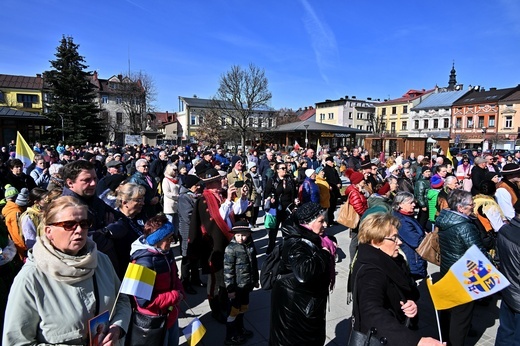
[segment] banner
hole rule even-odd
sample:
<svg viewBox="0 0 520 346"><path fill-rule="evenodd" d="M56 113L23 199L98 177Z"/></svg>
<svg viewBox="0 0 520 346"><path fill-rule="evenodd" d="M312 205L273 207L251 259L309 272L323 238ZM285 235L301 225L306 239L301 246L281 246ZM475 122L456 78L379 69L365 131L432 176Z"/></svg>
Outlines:
<svg viewBox="0 0 520 346"><path fill-rule="evenodd" d="M442 310L447 309L473 301L491 295L500 291L511 284L491 263L484 254L480 251L476 245L472 245L458 261L454 263L446 275L433 285L430 277L426 281L431 297L436 310Z"/></svg>
<svg viewBox="0 0 520 346"><path fill-rule="evenodd" d="M25 172L27 167L33 162L34 156L34 152L27 143L20 133L20 132L17 131L16 144L16 151L15 158L19 159L22 161L23 165L23 171Z"/></svg>

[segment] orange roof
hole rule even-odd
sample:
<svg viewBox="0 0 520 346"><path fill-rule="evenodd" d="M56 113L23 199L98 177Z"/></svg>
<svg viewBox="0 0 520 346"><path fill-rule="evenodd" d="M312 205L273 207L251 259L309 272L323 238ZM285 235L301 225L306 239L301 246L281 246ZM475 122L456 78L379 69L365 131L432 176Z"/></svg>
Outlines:
<svg viewBox="0 0 520 346"><path fill-rule="evenodd" d="M405 93L402 97L395 99L394 99L379 103L378 106L384 105L401 103L406 102L412 101L418 98L430 93L434 91L436 89L424 90L426 89L418 90L411 89Z"/></svg>

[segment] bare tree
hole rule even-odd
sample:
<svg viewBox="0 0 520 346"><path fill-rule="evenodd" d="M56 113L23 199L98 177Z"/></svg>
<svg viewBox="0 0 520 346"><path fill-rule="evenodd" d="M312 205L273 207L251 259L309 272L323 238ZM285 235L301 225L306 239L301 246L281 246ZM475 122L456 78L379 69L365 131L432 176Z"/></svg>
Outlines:
<svg viewBox="0 0 520 346"><path fill-rule="evenodd" d="M244 147L247 138L255 132L254 128L250 123L249 119L252 117L262 117L269 109L268 104L272 97L271 93L268 89L268 81L263 70L250 63L248 68L244 69L237 65L232 66L231 70L221 76L219 88L213 102L214 106L226 122L226 129L229 130L240 137L242 147ZM257 122L262 120L257 118Z"/></svg>
<svg viewBox="0 0 520 346"><path fill-rule="evenodd" d="M197 132L197 139L205 145L210 146L214 146L220 142L222 137L222 124L220 115L218 113L217 109L213 108L213 109L204 110L201 114L202 124L198 127Z"/></svg>
<svg viewBox="0 0 520 346"><path fill-rule="evenodd" d="M378 115L374 112L375 113L369 113L368 120L369 123L372 128L372 133L375 135L381 135L384 130L385 124L383 115Z"/></svg>
<svg viewBox="0 0 520 346"><path fill-rule="evenodd" d="M276 126L279 126L284 124L293 123L299 121L300 121L297 114L291 109L283 108L276 112L275 119Z"/></svg>

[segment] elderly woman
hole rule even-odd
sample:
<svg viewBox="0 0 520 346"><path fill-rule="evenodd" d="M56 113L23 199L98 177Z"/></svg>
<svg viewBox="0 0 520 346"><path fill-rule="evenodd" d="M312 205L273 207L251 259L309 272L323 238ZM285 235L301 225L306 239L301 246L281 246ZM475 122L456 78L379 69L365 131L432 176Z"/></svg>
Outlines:
<svg viewBox="0 0 520 346"><path fill-rule="evenodd" d="M417 315L417 306L415 302L419 297L418 289L410 276L406 262L399 251L402 242L397 231L400 226L398 218L387 213L374 213L367 216L361 223L359 229L359 247L357 257L353 269L353 317L354 321L353 330L366 334L374 327L377 331L375 338L379 340L386 339L385 345L443 345L438 341L432 338L424 337L408 328L407 321Z"/></svg>
<svg viewBox="0 0 520 346"><path fill-rule="evenodd" d="M288 222L283 225L284 240L279 267L280 278L275 281L271 295L271 312L270 345L323 345L325 341L325 322L327 299L333 272L331 248L329 243L324 242L322 237L326 224L323 210L319 204L309 202L298 208L295 213L295 223Z"/></svg>
<svg viewBox="0 0 520 346"><path fill-rule="evenodd" d="M164 195L163 210L168 219L174 226L175 232L178 236L179 221L178 210L178 203L180 186L179 182L177 178L177 167L174 163L169 163L166 167L164 173L164 178L162 182L162 190Z"/></svg>
<svg viewBox="0 0 520 346"><path fill-rule="evenodd" d="M174 227L168 220L165 215L160 214L149 219L144 226L144 234L132 244L131 255L131 261L135 263L146 267L156 272L156 280L150 300L134 297L137 305L137 312L146 315L156 316L159 315L167 315L166 324L167 333L163 342L163 346L177 346L179 342L178 316L180 311L179 304L184 298L184 292L181 281L178 276L178 272L171 244L174 233ZM135 340L131 340L131 344L136 344ZM157 342L152 345L160 345Z"/></svg>
<svg viewBox="0 0 520 346"><path fill-rule="evenodd" d="M444 276L452 265L463 256L466 251L474 244L485 254L487 253L481 238L478 228L470 217L475 206L470 192L458 189L451 192L448 196L448 201L449 209L442 210L436 220L435 224L439 229L439 240L441 260L440 273ZM441 312L441 328L444 340L448 341L448 345L464 345L465 338L469 331L474 307L474 302L470 302Z"/></svg>
<svg viewBox="0 0 520 346"><path fill-rule="evenodd" d="M121 279L124 277L128 264L131 245L139 236L143 235L144 220L139 217L144 204L145 189L143 186L133 183L126 183L119 186L116 191L116 211L119 211L119 218L113 223L107 226L106 229L109 233L109 239L113 246L112 250L105 251L109 256L114 264L115 271Z"/></svg>
<svg viewBox="0 0 520 346"><path fill-rule="evenodd" d="M87 217L89 208L73 197L65 196L56 199L49 204L43 216L44 233L29 252L29 256L26 263L15 279L9 295L6 313L9 317L5 322L3 336L3 345L67 344L72 345L88 345L88 321L103 312L115 308L110 320L110 328L103 341L105 345L116 345L127 329L131 309L127 295L118 295L120 283L108 257L97 250L95 243L86 236L90 223Z"/></svg>
<svg viewBox="0 0 520 346"><path fill-rule="evenodd" d="M427 262L417 254L415 250L420 244L424 238L425 232L414 216L415 200L414 195L408 192L399 192L394 199L392 206L393 214L400 222L398 229L399 236L402 242L401 247L406 257L412 278L418 280L427 277Z"/></svg>

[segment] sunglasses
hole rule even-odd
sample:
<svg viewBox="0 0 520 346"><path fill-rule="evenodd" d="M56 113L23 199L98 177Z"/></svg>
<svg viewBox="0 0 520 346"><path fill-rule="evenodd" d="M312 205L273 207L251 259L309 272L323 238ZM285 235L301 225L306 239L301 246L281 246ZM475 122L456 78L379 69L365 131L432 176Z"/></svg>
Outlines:
<svg viewBox="0 0 520 346"><path fill-rule="evenodd" d="M75 221L77 220L71 220L59 222L57 222L49 224L50 226L54 226L61 227L66 231L67 231L71 232L76 230L78 226L79 225L81 229L87 229L91 226L91 222L90 221L85 219L86 220Z"/></svg>
<svg viewBox="0 0 520 346"><path fill-rule="evenodd" d="M287 168L285 167L281 167L278 169L283 170L287 170Z"/></svg>

